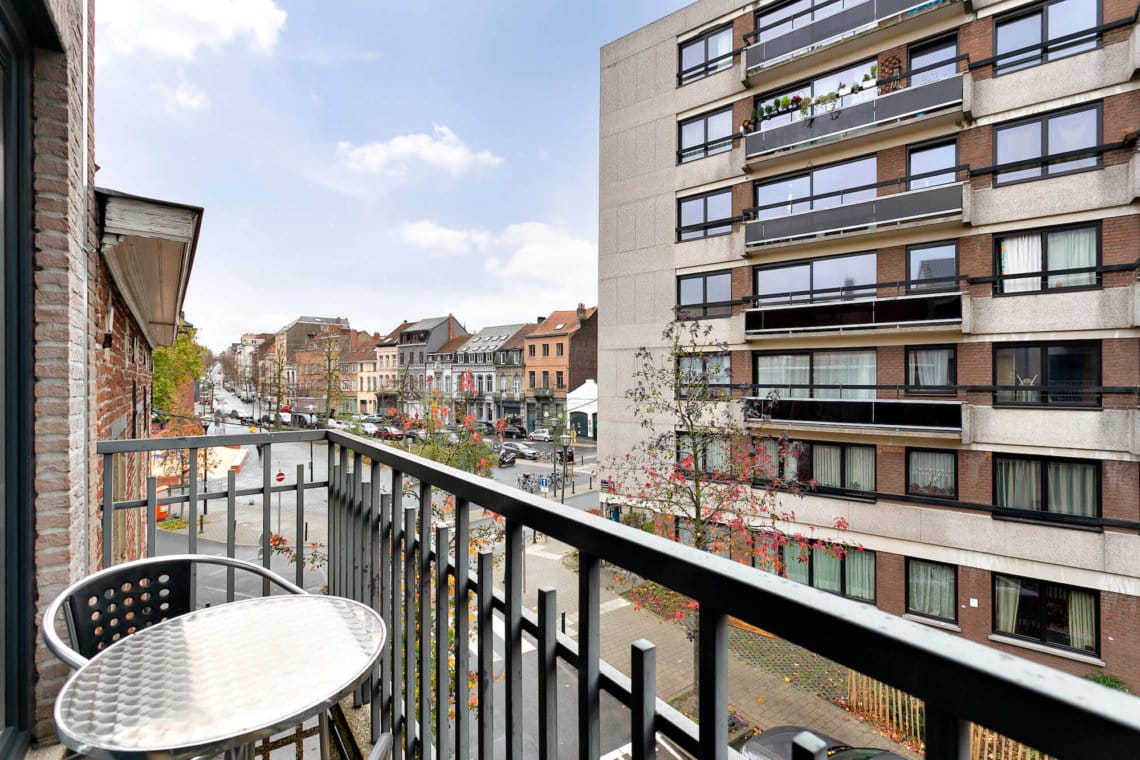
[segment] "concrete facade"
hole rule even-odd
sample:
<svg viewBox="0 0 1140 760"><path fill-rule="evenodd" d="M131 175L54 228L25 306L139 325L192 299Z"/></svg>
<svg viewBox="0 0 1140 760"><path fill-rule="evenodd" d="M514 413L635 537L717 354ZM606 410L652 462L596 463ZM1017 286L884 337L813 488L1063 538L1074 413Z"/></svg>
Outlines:
<svg viewBox="0 0 1140 760"><path fill-rule="evenodd" d="M752 420L755 439L784 433L811 446L873 446L875 486L779 498L796 516L780 529L855 543L876 552L876 605L937 626L948 622L907 613L907 558L952 565L957 572L954 633L1079 674L1105 669L1139 689L1140 569L1130 558L1138 553L1140 455L1136 409L1140 370L1137 293L1140 87L1135 81L1140 33L1131 20L1135 9L1107 0L1078 29L1116 22L1085 49L1011 71L1008 60L995 60L995 29L1014 12L1033 12L1041 3L935 3L774 59L757 61L751 34L774 3L700 0L602 48L599 221L599 461L622 455L645 434L624 398L642 345L665 351L659 336L667 322L696 315L730 349L734 398L765 396L757 371L773 355L822 362L839 351L862 351L870 360L868 402L807 387L811 402L776 402L780 416ZM1096 652L999 632L993 601L995 576L1094 592L1098 604ZM1095 501L1079 519L1046 509L1009 509L996 494L998 458L1029 457L1042 469L1091 466L1096 474ZM1011 181L1007 163L1061 151L1024 142L1037 125L1059 126L1078 111L1096 123L1079 171L1046 175L1057 162L1039 162L1043 176ZM873 116L827 138L812 136L836 118L851 119L859 103L902 102L930 82L959 77L961 98L890 117ZM763 110L788 91L833 98L802 119L790 108L790 137L776 148L752 151L748 139L771 128ZM1051 233L1095 234L1095 257L1079 282L1047 274ZM1037 356L1061 378L1060 354L1089 351L1076 385L1088 391L1064 396L1011 390L1046 382L1019 357ZM954 251L939 319L931 319L916 255L937 242ZM955 486L933 497L910 484L911 452L953 452ZM723 28L731 38L729 64L679 76L680 47ZM1041 242L1039 285L1019 290L1003 268L1031 232ZM910 373L917 356L945 349L954 360L948 385L928 393ZM868 286L855 295L819 290L839 256L869 255L868 274L835 284ZM948 205L923 205L938 183L922 182L924 148L953 144L942 170ZM682 126L719 112L730 113L731 127L716 143L684 142ZM911 56L950 45L939 80L910 80ZM853 96L812 83L846 66L872 95ZM824 178L828 166L857 159L870 166L866 183ZM714 281L726 296L682 303L681 289ZM717 197L721 215L682 219L706 196ZM948 427L925 421L949 400L959 417ZM809 191L774 183L801 176ZM762 209L764 192L778 193L774 210ZM807 278L788 288L793 262ZM830 529L838 516L850 524L845 534ZM824 196L837 186L852 196ZM825 310L839 295L844 308Z"/></svg>

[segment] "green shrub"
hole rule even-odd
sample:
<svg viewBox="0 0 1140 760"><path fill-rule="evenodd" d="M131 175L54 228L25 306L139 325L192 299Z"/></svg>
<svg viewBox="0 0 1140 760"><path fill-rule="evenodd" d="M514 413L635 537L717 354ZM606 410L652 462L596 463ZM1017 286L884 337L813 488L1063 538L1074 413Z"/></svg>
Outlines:
<svg viewBox="0 0 1140 760"><path fill-rule="evenodd" d="M1097 671L1084 676L1084 678L1100 685L1127 693L1132 693L1125 683L1118 677L1105 671Z"/></svg>

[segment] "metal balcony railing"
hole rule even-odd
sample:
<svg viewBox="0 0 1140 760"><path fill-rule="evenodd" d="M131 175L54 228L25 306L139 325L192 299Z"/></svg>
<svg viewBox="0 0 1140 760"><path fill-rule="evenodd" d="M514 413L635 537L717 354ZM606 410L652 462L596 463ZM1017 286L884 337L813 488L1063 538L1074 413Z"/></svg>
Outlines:
<svg viewBox="0 0 1140 760"><path fill-rule="evenodd" d="M397 757L492 757L495 737L504 738L506 758L521 758L524 721L537 729L540 758L557 756L557 702L569 698L577 704L578 757L599 757L601 691L630 707L634 757L651 757L656 730L701 759L727 758L727 619L733 616L925 700L926 758L967 760L969 722L979 723L1054 756L1069 758L1133 758L1140 743L1140 711L1135 698L831 594L409 454L403 450L334 431L99 442L97 450L104 458L103 559L110 566L116 512L145 509L149 552L155 548L155 506L160 503L184 505L193 525L202 499L223 499L228 527L234 525L236 498L260 498L263 512L262 563L269 567L272 494L295 491L300 535L306 492L326 492L328 520L328 592L370 604L386 618L391 640L381 665L355 697L370 713L372 736L391 729L398 740ZM634 679L599 659L599 574L604 560L699 602L699 728L653 694L651 657L643 640L631 645ZM261 445L262 485L238 490L231 470L225 490L205 493L195 489L193 464L188 494L157 499L154 479L149 480L146 499L114 503L114 454L182 448L195 456L204 446ZM556 631L554 592L541 590L537 615L522 607L524 526L577 548L579 555L577 639ZM270 455L276 443L327 442L328 480L305 483L303 465L294 484L275 486ZM504 518L505 588L492 589L492 553L480 552L473 573L468 557L471 526L467 505L477 505ZM446 675L450 657L461 674L471 665L467 609L473 594L478 598L476 624L479 712L469 710L467 678L431 678L432 671ZM492 700L492 628L499 613L505 630L503 715ZM523 633L537 640L537 700L524 705ZM454 497L457 508L453 526L432 524L432 491ZM577 670L576 691L558 689L557 659ZM448 721L448 697L454 697L455 719ZM235 553L232 526L225 551ZM194 531L189 532L189 552L197 551Z"/></svg>

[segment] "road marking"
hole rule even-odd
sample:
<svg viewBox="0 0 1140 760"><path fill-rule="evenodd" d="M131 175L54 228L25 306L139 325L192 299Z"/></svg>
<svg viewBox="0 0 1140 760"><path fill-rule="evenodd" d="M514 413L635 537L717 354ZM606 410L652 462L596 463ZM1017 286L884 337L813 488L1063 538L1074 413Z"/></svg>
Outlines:
<svg viewBox="0 0 1140 760"><path fill-rule="evenodd" d="M604 614L632 605L629 601L621 597L617 597L599 605L599 610L600 614Z"/></svg>
<svg viewBox="0 0 1140 760"><path fill-rule="evenodd" d="M539 546L532 545L526 549L527 554L540 558L556 561L561 561L563 555L549 552Z"/></svg>

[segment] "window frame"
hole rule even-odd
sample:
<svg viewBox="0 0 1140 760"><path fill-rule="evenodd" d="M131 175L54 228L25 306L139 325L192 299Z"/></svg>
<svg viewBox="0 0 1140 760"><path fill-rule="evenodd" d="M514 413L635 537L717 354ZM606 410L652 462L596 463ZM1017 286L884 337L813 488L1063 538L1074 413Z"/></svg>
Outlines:
<svg viewBox="0 0 1140 760"><path fill-rule="evenodd" d="M1068 457L1055 457L993 452L991 462L991 501L995 513L1005 517L1023 517L1031 519L1073 519L1078 520L1101 519L1103 515L1103 467L1100 459L1083 459ZM1053 511L1049 507L1048 468L1049 463L1089 465L1093 465L1095 482L1094 491L1096 503L1093 515L1078 515ZM1004 459L1033 462L1039 465L1039 486L1042 508L1038 510L998 505L998 459Z"/></svg>
<svg viewBox="0 0 1140 760"><path fill-rule="evenodd" d="M786 203L789 207L804 203L808 204L807 208L800 211L790 210L786 214L803 213L816 210L815 177L818 172L846 165L873 159L876 167L876 185L879 165L878 153L870 153L816 166L799 169L782 174L757 179L752 182L752 200L755 208L761 210L759 200L759 188L803 177L808 178L809 194L802 197L789 199ZM852 187L822 194L819 198L830 197L838 197L841 201L833 206L826 206L821 208L841 207L850 203L863 202L871 198L846 201L842 198L844 194L857 188L874 189L863 185L853 185ZM772 209L786 204L781 201L777 206L768 205ZM764 219L769 217L763 217L757 212L756 219Z"/></svg>
<svg viewBox="0 0 1140 760"><path fill-rule="evenodd" d="M712 351L699 353L685 354L677 356L675 393L677 398L682 399L705 400L717 400L730 398L732 389L731 363L732 351ZM683 383L683 371L680 365L683 359L699 358L701 363L700 381L696 383ZM710 374L709 361L714 358L726 361L724 368L728 369L729 380L727 384L707 382ZM707 389L707 395L693 397L685 393L685 389L694 386Z"/></svg>
<svg viewBox="0 0 1140 760"><path fill-rule="evenodd" d="M859 256L874 256L876 267L876 281L878 276L878 251L873 249L804 259L797 259L768 264L755 265L752 269L752 288L756 306L768 307L780 305L803 305L819 303L834 303L877 298L877 282L869 283L856 283L853 289L860 291L875 291L873 292L859 292L850 297L845 297L840 294L824 294L817 297L815 286L815 265L818 263ZM773 297L762 295L759 291L758 275L761 272L807 266L809 270L809 285L807 298L802 300L792 300L777 302L771 301L761 304L760 299Z"/></svg>
<svg viewBox="0 0 1140 760"><path fill-rule="evenodd" d="M879 97L878 87L862 88L838 97L838 90L817 91L816 84L822 80L840 73L865 66L865 73L869 74L872 66L877 66L877 58L873 56L868 58L832 68L797 81L753 96L752 111L762 112L765 106L782 97L792 97L789 93L799 95L799 91L807 91L806 97L813 99L831 93L837 93L837 99L828 104L809 105L807 113L799 112L800 116L796 117L797 109L793 108L789 111L782 111L775 115L791 114L793 118L790 122L774 124L770 129L776 129L800 122L805 122L844 107L873 100ZM846 99L862 93L864 97L853 102ZM767 122L768 118L761 118L760 124ZM758 125L756 129L762 132L765 128ZM860 85L867 80L855 80ZM793 4L797 0L789 0ZM821 107L823 111L815 111Z"/></svg>
<svg viewBox="0 0 1140 760"><path fill-rule="evenodd" d="M1101 604L1101 595L1098 589L1086 588L1047 580L996 572L991 572L991 631L993 635L1032 643L1064 652L1072 652L1088 657L1099 657L1101 653L1102 623ZM1094 636L1095 648L1093 652L1047 641L1044 634L1048 627L1047 622L1045 604L1040 604L1039 626L1043 633L1039 638L997 629L998 612L996 583L999 576L1019 581L1028 581L1039 585L1040 592L1039 598L1046 598L1046 586L1063 588L1092 594L1096 609L1095 631Z"/></svg>
<svg viewBox="0 0 1140 760"><path fill-rule="evenodd" d="M738 51L733 46L733 26L731 22L713 28L687 39L678 42L677 53L677 76L678 88L709 77L717 73L732 69L731 61ZM730 52L709 59L709 41L718 35L727 31L729 35ZM704 55L702 63L692 66L687 71L684 67L684 50L699 43L704 45ZM729 65L718 68L720 60L729 60Z"/></svg>
<svg viewBox="0 0 1140 760"><path fill-rule="evenodd" d="M877 552L870 549L847 550L843 548L843 556L839 558L840 568L840 591L834 592L814 584L815 577L814 556L815 547L811 545L800 546L801 556L806 552L808 571L808 581L802 585L855 601L875 606L878 598L877 589L877 584L879 576L877 562ZM869 553L873 558L874 575L873 592L871 599L851 595L848 590L847 573L847 558L854 550L863 555ZM785 544L781 549L778 556L775 560L778 564L782 576L799 584L799 581L789 577L786 570L787 564L783 551L792 544ZM830 542L819 541L818 544L826 544L831 547Z"/></svg>
<svg viewBox="0 0 1140 760"><path fill-rule="evenodd" d="M682 165L715 155L732 151L735 134L732 124L733 106L729 105L723 108L715 109L677 122L677 164ZM709 119L726 113L729 115L729 131L726 137L719 137L710 141L708 134L709 130ZM683 142L684 128L698 122L703 122L703 142L686 148ZM693 155L686 156L687 152Z"/></svg>
<svg viewBox="0 0 1140 760"><path fill-rule="evenodd" d="M906 256L906 275L907 281L906 290L907 294L918 293L931 293L957 289L958 285L957 280L954 280L936 284L930 287L920 287L912 284L920 280L915 276L911 255L913 251L943 247L950 245L954 250L954 278L960 277L960 252L957 238L951 240L937 241L907 245L905 250Z"/></svg>
<svg viewBox="0 0 1140 760"><path fill-rule="evenodd" d="M676 233L676 242L687 242L732 234L734 222L739 220L732 214L733 206L733 188L730 186L698 194L677 198L676 213L677 224ZM703 201L703 222L688 225L682 225L682 210L683 204L695 201ZM729 216L722 219L709 220L708 199L727 194L729 201ZM710 231L721 227L728 227L722 231Z"/></svg>
<svg viewBox="0 0 1140 760"><path fill-rule="evenodd" d="M905 560L904 577L904 586L905 608L906 614L926 619L958 625L959 568L956 564L940 562L926 559L907 556ZM910 578L912 562L920 562L930 565L934 565L951 568L953 572L954 591L953 589L954 604L952 605L953 617L947 618L912 609L910 595Z"/></svg>
<svg viewBox="0 0 1140 760"><path fill-rule="evenodd" d="M909 74L915 69L913 59L916 52L920 54L927 50L934 49L947 44L952 44L954 51L950 62L954 64L955 73L958 73L957 59L960 54L959 37L957 30L953 30L948 32L942 33L908 44L906 55L906 70ZM928 82L920 82L915 86L913 75L907 77L907 87L920 86Z"/></svg>
<svg viewBox="0 0 1140 760"><path fill-rule="evenodd" d="M1103 289L1103 277L1100 271L1093 272L1095 282L1091 284L1053 287L1047 283L1051 276L1067 276L1063 274L1051 274L1048 252L1048 236L1052 233L1083 229L1094 229L1096 237L1094 267L1099 270L1103 265L1103 232L1102 219L1091 222L1081 222L1024 230L1014 230L1003 233L993 233L992 238L993 271L995 275L994 285L992 295L1002 297L1013 297L1060 292ZM1010 279L1027 279L1031 277L1009 277L1003 273L1000 242L1006 238L1027 235L1037 233L1040 237L1042 257L1042 287L1038 289L1015 291L1005 291L1005 282Z"/></svg>
<svg viewBox="0 0 1140 760"><path fill-rule="evenodd" d="M907 191L909 192L943 185L952 184L958 181L958 173L955 168L959 166L960 158L960 150L957 135L953 135L948 137L944 136L906 145L906 163L905 168L907 179ZM912 156L915 152L945 147L953 144L954 152L953 160L947 172L954 176L950 181L936 184L930 184L915 188L911 164Z"/></svg>
<svg viewBox="0 0 1140 760"><path fill-rule="evenodd" d="M708 298L708 278L716 276L728 276L729 294L731 299L732 285L732 270L725 269L691 274L677 275L676 282L677 321L684 321L696 319L716 319L730 317L732 313L732 303L721 305L710 305ZM682 281L697 280L701 280L702 286L702 301L698 304L685 304L681 303L682 295ZM715 309L715 313L709 312ZM721 302L711 302L716 304Z"/></svg>
<svg viewBox="0 0 1140 760"><path fill-rule="evenodd" d="M994 77L1026 70L1047 63L1099 49L1103 46L1103 33L1092 31L1103 24L1103 6L1101 2L1095 2L1097 14L1096 20L1088 30L1092 37L1093 47L1088 50L1079 50L1058 58L1049 59L1049 40L1047 7L1063 0L1046 0L1035 4L1018 8L993 18L991 37L991 50L995 51L993 58L992 73ZM1015 54L1020 60L1015 64L1001 65L1000 59L1010 55L997 53L999 27L1009 22L1016 21L1037 14L1041 15L1041 38L1035 60L1025 57L1033 55L1029 52ZM1060 44L1064 47L1085 44L1086 41L1076 39ZM1079 30L1068 34L1080 34Z"/></svg>
<svg viewBox="0 0 1140 760"><path fill-rule="evenodd" d="M992 186L996 188L1098 170L1104 168L1103 155L1095 149L1103 139L1104 124L1103 101L1098 100L1007 122L992 125L992 166L997 167L1001 165L998 154L998 133L1004 130L1027 126L1036 122L1040 125L1042 150L1037 167L1041 172L1039 176L1024 177L1013 179L1002 179L1003 172L995 170L992 174ZM1093 146L1088 149L1093 155L1094 166L1078 167L1055 173L1049 172L1048 127L1050 119L1082 112L1091 110L1096 112L1096 135ZM1017 169L1009 169L1005 172L1021 172L1034 167L1030 165ZM1064 162L1083 160L1079 157L1072 157ZM1017 159L1005 163L1018 163Z"/></svg>
<svg viewBox="0 0 1140 760"><path fill-rule="evenodd" d="M788 449L794 451L797 468L794 477L789 478L783 467L787 460L778 458L779 440L770 436L752 438L755 445L764 446L767 441L773 441L777 447L777 457L773 461L777 468L776 478L782 482L807 483L814 480L814 449L815 445L834 446L841 448L840 465L840 479L845 485L848 481L846 468L847 460L847 448L871 449L872 453L872 475L876 482L871 483L871 489L858 489L846 486L835 486L816 484L809 492L816 495L847 497L851 495L865 496L871 494L877 497L877 475L878 449L877 445L850 442L792 439L787 442ZM800 463L805 451L809 453L805 460L810 464L805 473L808 477L801 477ZM774 478L764 477L754 477L752 481L763 485L771 483Z"/></svg>
<svg viewBox="0 0 1140 760"><path fill-rule="evenodd" d="M945 449L929 447L909 447L905 447L904 461L904 488L906 496L915 496L926 499L939 499L957 501L959 492L959 449ZM928 453L951 454L954 460L953 473L953 494L948 495L921 492L912 490L911 465L911 453Z"/></svg>
<svg viewBox="0 0 1140 760"><path fill-rule="evenodd" d="M879 361L877 346L852 346L850 347L825 347L808 349L752 351L752 384L754 390L760 385L758 381L758 358L764 356L778 356L807 355L809 359L808 368L809 390L811 395L801 397L789 396L779 400L784 401L804 400L820 398L833 401L851 400L860 401L872 401L876 399L845 399L841 396L838 400L815 396L815 354L820 353L874 352L876 367L876 382L878 378ZM858 389L856 390L875 392L871 389ZM823 389L829 391L834 389Z"/></svg>
<svg viewBox="0 0 1140 760"><path fill-rule="evenodd" d="M909 344L904 346L904 353L903 378L905 389L904 393L908 396L957 396L957 344L951 343L944 344ZM947 350L951 351L949 382L946 386L912 386L909 381L910 356L913 351L936 350Z"/></svg>
<svg viewBox="0 0 1140 760"><path fill-rule="evenodd" d="M1012 342L992 343L991 358L993 385L999 386L997 375L998 371L997 352L1001 349L1016 349L1020 348L1037 349L1042 352L1039 361L1043 377L1036 387L1041 388L1049 387L1047 353L1048 348L1096 346L1099 359L1096 363L1096 381L1094 387L1100 387L1103 381L1103 344L1100 339L1079 340ZM1021 401L998 399L1000 393L1015 393L1019 391L1003 391L993 390L991 405L996 408L1044 408L1089 410L1102 408L1102 392L1093 392L1096 398L1089 402L1077 402L1051 403L1044 398L1055 391L1036 391L1039 397L1038 401ZM1035 386L1023 386L1030 389Z"/></svg>
<svg viewBox="0 0 1140 760"><path fill-rule="evenodd" d="M542 343L541 346L541 354L542 358L549 358L550 354L550 343Z"/></svg>
<svg viewBox="0 0 1140 760"><path fill-rule="evenodd" d="M558 358L564 356L565 352L565 344L560 341L555 344L555 354Z"/></svg>

